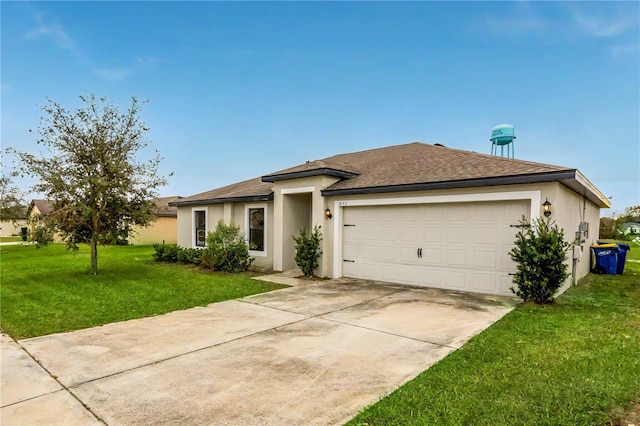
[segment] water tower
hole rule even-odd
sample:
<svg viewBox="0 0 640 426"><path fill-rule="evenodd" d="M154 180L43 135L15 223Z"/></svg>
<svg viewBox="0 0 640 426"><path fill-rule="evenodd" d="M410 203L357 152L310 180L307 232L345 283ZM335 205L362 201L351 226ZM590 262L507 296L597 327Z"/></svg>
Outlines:
<svg viewBox="0 0 640 426"><path fill-rule="evenodd" d="M514 126L507 124L502 124L494 127L492 130L490 141L492 142L492 146L491 155L498 155L498 148L500 148L500 156L504 157L506 147L506 157L514 158L514 142L516 138Z"/></svg>

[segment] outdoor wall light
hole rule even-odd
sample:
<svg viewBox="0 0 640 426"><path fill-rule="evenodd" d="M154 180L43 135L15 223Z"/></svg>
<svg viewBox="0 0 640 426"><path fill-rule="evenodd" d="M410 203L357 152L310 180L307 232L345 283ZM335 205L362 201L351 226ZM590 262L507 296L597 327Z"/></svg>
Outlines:
<svg viewBox="0 0 640 426"><path fill-rule="evenodd" d="M549 217L551 214L551 205L552 205L547 198L543 204L542 204L544 212L545 213L543 213L545 217Z"/></svg>
<svg viewBox="0 0 640 426"><path fill-rule="evenodd" d="M328 207L325 211L325 215L327 219L331 219L332 217L332 213L330 209Z"/></svg>

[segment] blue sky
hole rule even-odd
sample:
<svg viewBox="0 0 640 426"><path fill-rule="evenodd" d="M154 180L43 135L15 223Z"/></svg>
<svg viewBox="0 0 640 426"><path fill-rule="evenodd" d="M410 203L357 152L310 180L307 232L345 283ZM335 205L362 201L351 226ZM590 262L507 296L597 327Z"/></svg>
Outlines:
<svg viewBox="0 0 640 426"><path fill-rule="evenodd" d="M149 127L150 145L164 156L162 171L175 173L161 195L189 195L335 154L417 141L490 154L489 134L493 126L505 122L516 126L515 158L579 168L605 195L612 196L613 210L621 212L626 206L640 204L640 2L260 2L1 2L1 68L2 146L36 152L35 136L27 131L36 128L47 96L69 108L79 107L78 95L92 93L106 97L125 109L131 96L149 100L140 114Z"/></svg>

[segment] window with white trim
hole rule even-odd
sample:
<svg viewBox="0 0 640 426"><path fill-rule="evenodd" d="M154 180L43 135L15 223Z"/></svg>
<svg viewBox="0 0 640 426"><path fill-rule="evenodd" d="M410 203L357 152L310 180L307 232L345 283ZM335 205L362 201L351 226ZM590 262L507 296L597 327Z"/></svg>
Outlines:
<svg viewBox="0 0 640 426"><path fill-rule="evenodd" d="M206 247L206 210L193 210L194 218L193 216L194 230L194 246L199 247Z"/></svg>
<svg viewBox="0 0 640 426"><path fill-rule="evenodd" d="M264 252L266 243L265 238L265 207L250 208L248 210L248 238L249 246L251 251Z"/></svg>

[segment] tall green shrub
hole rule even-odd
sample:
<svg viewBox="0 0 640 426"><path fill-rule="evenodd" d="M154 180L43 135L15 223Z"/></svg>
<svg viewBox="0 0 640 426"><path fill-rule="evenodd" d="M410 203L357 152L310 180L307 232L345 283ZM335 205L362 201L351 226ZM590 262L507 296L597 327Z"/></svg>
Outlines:
<svg viewBox="0 0 640 426"><path fill-rule="evenodd" d="M296 252L295 259L296 263L306 277L312 277L314 269L318 268L319 262L319 258L322 253L320 249L320 243L322 240L322 236L320 230L321 226L315 225L312 233L308 234L304 228L300 228L300 232L299 236L292 236L296 244Z"/></svg>
<svg viewBox="0 0 640 426"><path fill-rule="evenodd" d="M516 236L515 246L510 252L510 256L517 265L517 271L514 276L515 287L510 287L513 292L525 301L532 301L538 304L546 304L554 302L554 295L569 275L566 261L567 251L573 246L564 240L564 231L558 228L555 222L550 224L549 220L539 218L531 224L523 217L520 222L520 229Z"/></svg>
<svg viewBox="0 0 640 426"><path fill-rule="evenodd" d="M207 234L207 245L202 260L203 264L215 270L236 273L248 270L254 259L249 256L249 247L244 235L240 231L238 226L232 224L226 225L224 221L220 220L214 231Z"/></svg>

